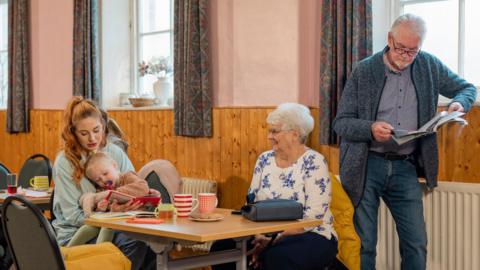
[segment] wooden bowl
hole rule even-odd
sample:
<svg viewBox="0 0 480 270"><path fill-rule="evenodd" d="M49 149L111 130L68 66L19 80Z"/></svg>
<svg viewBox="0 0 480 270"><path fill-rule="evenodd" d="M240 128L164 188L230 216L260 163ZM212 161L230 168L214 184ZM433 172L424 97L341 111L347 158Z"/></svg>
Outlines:
<svg viewBox="0 0 480 270"><path fill-rule="evenodd" d="M155 101L155 99L153 98L129 98L130 102L131 103L133 107L141 107L150 106L154 105Z"/></svg>

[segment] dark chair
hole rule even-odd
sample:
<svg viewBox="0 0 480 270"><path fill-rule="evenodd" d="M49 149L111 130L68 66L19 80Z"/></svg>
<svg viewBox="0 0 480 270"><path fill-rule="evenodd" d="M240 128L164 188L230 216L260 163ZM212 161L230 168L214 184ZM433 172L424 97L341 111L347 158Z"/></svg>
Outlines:
<svg viewBox="0 0 480 270"><path fill-rule="evenodd" d="M3 233L3 226L1 223L1 216L0 219L0 270L8 270L12 263L13 263L10 252L9 253L7 241ZM4 164L0 163L0 189L4 190L5 189L7 188L6 179L7 175L11 172L10 171Z"/></svg>
<svg viewBox="0 0 480 270"><path fill-rule="evenodd" d="M170 195L165 187L161 182L159 177L155 171L151 171L145 178L147 182L149 187L156 190L160 192L162 200L162 203L172 203L170 199Z"/></svg>
<svg viewBox="0 0 480 270"><path fill-rule="evenodd" d="M7 188L6 179L7 175L11 172L10 171L3 163L0 163L0 189L5 189Z"/></svg>
<svg viewBox="0 0 480 270"><path fill-rule="evenodd" d="M49 159L45 155L41 154L35 154L28 158L24 163L19 173L19 178L18 185L25 188L30 186L30 179L36 176L48 176L49 184L50 185L52 178L52 167Z"/></svg>
<svg viewBox="0 0 480 270"><path fill-rule="evenodd" d="M131 269L131 264L127 257L116 247L111 243L104 243L92 245L83 245L72 247L64 247L60 248L56 240L53 228L35 205L22 197L15 195L7 198L3 205L3 230L8 242L10 251L17 270L63 270L67 268L71 270L82 269Z"/></svg>
<svg viewBox="0 0 480 270"><path fill-rule="evenodd" d="M54 232L51 226L41 212L35 205L23 198L18 196L10 196L5 201L3 205L2 217L3 229L6 238L15 264L19 270L38 269L40 270L45 269L65 269L65 266L60 249L56 241Z"/></svg>

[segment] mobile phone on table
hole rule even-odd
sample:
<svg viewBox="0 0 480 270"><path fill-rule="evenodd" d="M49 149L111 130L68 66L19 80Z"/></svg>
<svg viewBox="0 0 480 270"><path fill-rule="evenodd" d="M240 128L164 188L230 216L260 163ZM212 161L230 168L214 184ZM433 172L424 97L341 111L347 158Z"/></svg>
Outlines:
<svg viewBox="0 0 480 270"><path fill-rule="evenodd" d="M232 213L230 214L235 215L241 215L242 214L241 210L234 210L230 212Z"/></svg>
<svg viewBox="0 0 480 270"><path fill-rule="evenodd" d="M149 213L143 212L144 213L139 213L135 215L135 218L155 218L155 213L153 212Z"/></svg>

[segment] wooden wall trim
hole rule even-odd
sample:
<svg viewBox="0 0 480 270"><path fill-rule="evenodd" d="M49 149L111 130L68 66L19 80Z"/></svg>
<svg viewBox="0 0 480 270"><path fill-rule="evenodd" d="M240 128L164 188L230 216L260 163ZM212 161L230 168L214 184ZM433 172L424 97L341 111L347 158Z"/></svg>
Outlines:
<svg viewBox="0 0 480 270"><path fill-rule="evenodd" d="M129 155L136 169L152 159L167 159L174 163L182 176L187 176L214 179L219 183L219 195L223 207L240 207L243 203L245 194L249 186L252 172L257 156L271 147L267 139L267 127L264 119L273 108L213 108L214 129L212 138L195 138L175 136L173 130L173 114L172 110L114 111L109 113L126 132L130 144ZM480 108L476 107L466 116L470 124L462 129L460 135L458 126L443 127L439 134L440 156L439 180L480 183L480 156L476 154L480 151ZM35 153L43 153L53 160L61 145L60 132L63 110L43 110L37 109L31 111L31 132L27 134L10 134L0 130L0 161L13 171L18 171L26 158ZM329 146L323 146L318 143L318 127L316 127L310 139L310 146L323 154L329 162L330 169L338 174L338 148ZM3 110L0 114L0 126L6 128L6 114ZM318 108L312 108L312 112L317 124L320 112Z"/></svg>

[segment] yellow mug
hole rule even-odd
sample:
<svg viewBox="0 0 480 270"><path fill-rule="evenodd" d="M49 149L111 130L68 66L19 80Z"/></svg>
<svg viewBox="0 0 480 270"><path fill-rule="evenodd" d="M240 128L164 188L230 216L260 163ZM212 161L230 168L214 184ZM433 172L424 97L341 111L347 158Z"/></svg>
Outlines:
<svg viewBox="0 0 480 270"><path fill-rule="evenodd" d="M158 204L158 205L154 212L155 212L155 216L160 219L171 219L176 217L176 209L173 204Z"/></svg>
<svg viewBox="0 0 480 270"><path fill-rule="evenodd" d="M31 187L33 187L34 190L48 190L49 186L48 176L35 176L29 180L29 183Z"/></svg>

